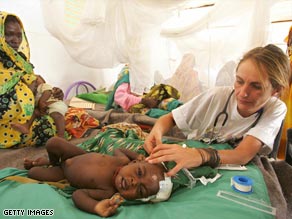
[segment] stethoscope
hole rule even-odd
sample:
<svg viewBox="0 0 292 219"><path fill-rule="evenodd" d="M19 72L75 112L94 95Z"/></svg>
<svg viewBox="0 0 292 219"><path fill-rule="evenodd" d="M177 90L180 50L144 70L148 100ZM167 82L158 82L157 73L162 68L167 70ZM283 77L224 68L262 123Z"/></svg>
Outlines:
<svg viewBox="0 0 292 219"><path fill-rule="evenodd" d="M209 144L210 144L217 140L218 136L218 135L223 127L224 127L228 119L227 107L228 107L230 100L234 92L234 89L233 89L228 98L224 106L223 110L219 113L217 115L214 122L213 127L211 132L209 132L201 139L204 143ZM250 126L253 127L256 125L260 118L263 113L263 108L262 108L258 111L258 114L257 119L253 122L254 123ZM221 126L219 130L216 134L215 132L218 122L220 118L220 117L223 118Z"/></svg>
<svg viewBox="0 0 292 219"><path fill-rule="evenodd" d="M217 124L220 118L223 118L220 130L221 130L223 126L225 126L226 123L228 119L227 107L228 107L232 94L233 96L234 90L232 90L232 91L229 95L227 100L222 111L219 113L217 115L214 121L213 127L210 133L205 134L204 138L202 138L202 141L208 144L210 144L216 140L218 136L215 133L215 129L216 131ZM218 133L220 132L219 130Z"/></svg>
<svg viewBox="0 0 292 219"><path fill-rule="evenodd" d="M234 91L233 89L229 96L222 111L216 116L213 126L213 128L214 130L217 125L217 123L220 117L223 116L224 116L224 119L221 126L222 128L225 125L228 119L228 117L227 108L230 101L232 94L233 96Z"/></svg>

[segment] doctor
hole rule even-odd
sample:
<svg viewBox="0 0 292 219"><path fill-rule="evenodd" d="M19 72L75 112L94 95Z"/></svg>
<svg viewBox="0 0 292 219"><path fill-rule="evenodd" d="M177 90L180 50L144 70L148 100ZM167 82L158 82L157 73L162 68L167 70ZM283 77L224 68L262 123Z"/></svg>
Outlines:
<svg viewBox="0 0 292 219"><path fill-rule="evenodd" d="M265 151L270 153L273 148L273 143L287 112L286 106L279 98L281 95L289 86L290 68L287 55L279 48L271 44L264 47L258 47L251 50L245 54L239 63L236 70L236 79L233 87L215 87L195 97L185 104L166 115L159 118L145 141L144 149L151 155L147 158L149 163L156 163L170 161L176 161L176 166L168 172L168 176L174 176L181 168L190 168L205 165L215 167L221 164L247 164L256 154ZM227 142L234 146L234 150L217 150L213 148L203 149L198 149L185 147L175 144L162 144L162 136L170 130L175 125L186 135L188 139L200 140L208 144L217 143L223 143Z"/></svg>

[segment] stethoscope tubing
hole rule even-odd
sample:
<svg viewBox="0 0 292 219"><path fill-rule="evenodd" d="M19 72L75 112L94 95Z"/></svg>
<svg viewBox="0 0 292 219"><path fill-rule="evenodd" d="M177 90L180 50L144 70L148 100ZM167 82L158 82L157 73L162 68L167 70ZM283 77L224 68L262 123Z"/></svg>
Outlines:
<svg viewBox="0 0 292 219"><path fill-rule="evenodd" d="M228 119L228 115L229 116L227 112L227 108L230 101L232 94L233 96L234 90L235 89L233 89L228 98L222 111L216 116L213 127L215 128L217 124L220 117L221 116L223 115L225 117L222 123L222 128L225 125Z"/></svg>

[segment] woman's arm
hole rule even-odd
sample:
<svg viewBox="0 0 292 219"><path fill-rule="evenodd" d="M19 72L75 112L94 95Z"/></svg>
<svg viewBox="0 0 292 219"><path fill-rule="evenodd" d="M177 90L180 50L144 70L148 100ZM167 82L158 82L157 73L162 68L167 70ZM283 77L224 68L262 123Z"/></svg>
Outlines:
<svg viewBox="0 0 292 219"><path fill-rule="evenodd" d="M243 165L247 163L252 159L254 158L256 154L260 151L263 145L261 141L254 137L250 135L245 136L243 139L235 149L231 150L218 150L218 151L221 161L222 164L238 164Z"/></svg>
<svg viewBox="0 0 292 219"><path fill-rule="evenodd" d="M200 149L192 148L184 148L179 145L175 144L174 145L168 144L160 144L155 147L150 155L146 160L150 163L158 163L170 161L174 161L177 165L167 173L170 177L171 176L175 175L180 169L185 168L192 168L197 167L203 164L207 164L210 160L212 155L208 152L204 150ZM260 150L263 144L261 141L252 136L246 136L235 149L229 150L218 150L217 152L219 156L219 163L224 164L237 164L242 165L248 163Z"/></svg>

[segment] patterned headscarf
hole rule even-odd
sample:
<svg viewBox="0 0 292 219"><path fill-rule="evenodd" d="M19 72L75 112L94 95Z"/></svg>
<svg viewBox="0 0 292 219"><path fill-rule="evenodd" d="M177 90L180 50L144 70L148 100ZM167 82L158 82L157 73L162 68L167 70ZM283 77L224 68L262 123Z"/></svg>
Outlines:
<svg viewBox="0 0 292 219"><path fill-rule="evenodd" d="M10 64L7 69L1 68L2 76L6 78L1 78L0 85L0 95L5 93L17 84L22 79L26 84L30 84L36 78L33 71L33 65L29 62L30 56L29 44L21 21L16 15L2 11L0 13L0 47L1 57L5 56L9 57ZM17 52L6 42L5 37L5 22L8 15L13 16L16 18L22 30L22 41ZM20 55L22 53L25 57Z"/></svg>
<svg viewBox="0 0 292 219"><path fill-rule="evenodd" d="M21 20L16 15L9 13L1 11L0 14L0 45L1 45L0 49L6 53L15 63L16 65L22 69L24 69L29 73L33 72L32 71L33 66L29 63L30 57L30 52L29 45ZM8 45L5 40L5 21L8 15L14 16L18 21L22 29L22 41L18 49L17 53L16 54L15 50ZM25 56L27 60L25 61L23 57L18 54L19 52L23 53Z"/></svg>

